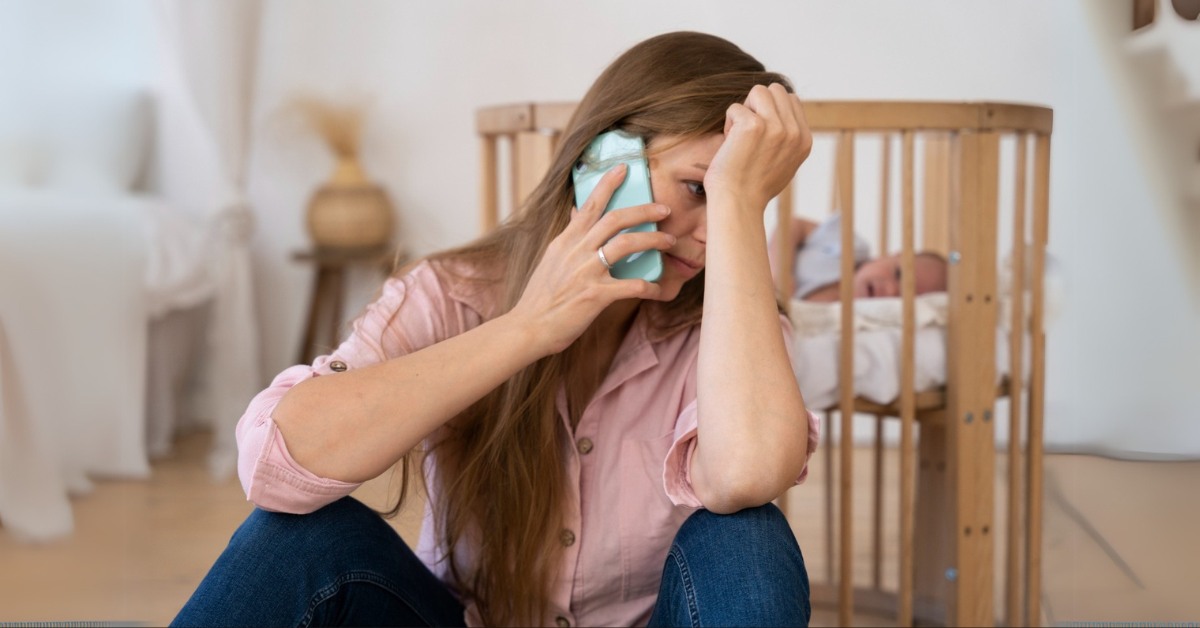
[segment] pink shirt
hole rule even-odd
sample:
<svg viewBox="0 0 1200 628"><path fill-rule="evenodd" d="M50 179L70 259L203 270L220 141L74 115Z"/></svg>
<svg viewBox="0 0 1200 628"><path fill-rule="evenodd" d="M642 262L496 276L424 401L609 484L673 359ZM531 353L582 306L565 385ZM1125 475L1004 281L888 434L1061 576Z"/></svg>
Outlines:
<svg viewBox="0 0 1200 628"><path fill-rule="evenodd" d="M551 621L564 619L572 625L645 625L655 604L661 572L674 535L688 515L703 505L692 490L689 471L697 433L696 377L699 326L658 341L647 338L645 317L639 315L615 356L609 372L572 431L567 413L565 387L559 390L556 407L574 442L565 470L574 489L564 505L563 560L546 615ZM379 362L412 352L477 327L493 313L492 304L483 297L445 283L426 261L405 277L388 279L380 296L355 323L351 335L332 354L317 358L312 366L290 366L253 399L237 427L240 478L249 500L263 509L301 514L311 512L353 491L359 485L318 477L294 462L271 416L278 402L292 386L306 379ZM436 535L428 504L416 554L443 581L450 580L444 545ZM806 459L816 450L819 434L818 418L810 413ZM468 594L461 594L468 626L482 623ZM791 324L780 316L781 331L790 348ZM797 482L808 475L806 465Z"/></svg>

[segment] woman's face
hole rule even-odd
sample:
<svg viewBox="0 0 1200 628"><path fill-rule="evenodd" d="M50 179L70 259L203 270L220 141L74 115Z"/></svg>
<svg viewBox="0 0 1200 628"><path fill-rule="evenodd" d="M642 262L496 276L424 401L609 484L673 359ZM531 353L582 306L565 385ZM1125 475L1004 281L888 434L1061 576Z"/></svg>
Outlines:
<svg viewBox="0 0 1200 628"><path fill-rule="evenodd" d="M663 253L664 270L659 282L667 297L674 298L686 282L696 276L704 267L707 236L706 227L706 201L703 183L708 165L725 138L720 132L681 142L676 137L657 136L648 146L651 184L654 201L669 206L672 212L657 225L658 230L676 236L676 244Z"/></svg>

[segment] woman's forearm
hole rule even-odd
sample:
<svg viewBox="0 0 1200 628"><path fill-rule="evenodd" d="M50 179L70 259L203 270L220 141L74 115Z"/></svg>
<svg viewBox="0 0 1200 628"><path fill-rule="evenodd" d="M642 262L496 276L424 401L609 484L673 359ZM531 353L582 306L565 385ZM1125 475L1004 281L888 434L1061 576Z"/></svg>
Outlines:
<svg viewBox="0 0 1200 628"><path fill-rule="evenodd" d="M464 333L418 351L385 362L306 380L288 391L274 411L273 418L283 436L290 454L300 465L318 476L348 482L364 482L385 471L428 435L542 355L535 331L525 322L507 314Z"/></svg>
<svg viewBox="0 0 1200 628"><path fill-rule="evenodd" d="M784 344L767 256L765 231L760 212L736 207L737 199L708 198L708 207L705 298L698 367L698 443L692 467L694 489L710 511L732 511L770 501L794 481L803 466L808 426L803 402Z"/></svg>

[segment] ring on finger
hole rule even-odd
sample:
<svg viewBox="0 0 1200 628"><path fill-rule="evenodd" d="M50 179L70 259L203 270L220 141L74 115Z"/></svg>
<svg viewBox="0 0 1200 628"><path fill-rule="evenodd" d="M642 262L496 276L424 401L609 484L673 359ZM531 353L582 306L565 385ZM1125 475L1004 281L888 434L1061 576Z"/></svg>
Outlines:
<svg viewBox="0 0 1200 628"><path fill-rule="evenodd" d="M609 262L603 250L603 246L598 248L597 252L600 262L604 265L606 269L610 270L614 267Z"/></svg>

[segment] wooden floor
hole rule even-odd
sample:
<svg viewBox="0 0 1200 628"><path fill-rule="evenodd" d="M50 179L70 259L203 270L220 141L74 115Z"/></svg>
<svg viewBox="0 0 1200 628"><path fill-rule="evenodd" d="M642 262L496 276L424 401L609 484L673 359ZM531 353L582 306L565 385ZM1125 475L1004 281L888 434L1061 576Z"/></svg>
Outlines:
<svg viewBox="0 0 1200 628"><path fill-rule="evenodd" d="M77 531L71 538L44 545L23 545L0 529L0 621L102 621L165 626L189 596L238 525L251 510L236 480L217 485L209 481L203 462L209 438L203 433L181 439L176 456L156 464L152 481L98 481L95 493L74 501ZM1200 622L1200 474L1200 462L1158 463L1118 461L1088 456L1052 455L1046 459L1046 513L1042 604L1047 625L1078 621L1129 622ZM814 581L826 579L823 464L813 464L809 482L792 491L789 514ZM863 485L856 508L856 582L870 584L870 492ZM375 507L383 506L387 492L386 480L363 486L355 495ZM885 489L886 535L895 536L896 481ZM411 508L392 523L410 541L414 539L420 519ZM883 586L894 589L896 573L894 544L886 543ZM872 475L868 450L857 453L855 476L866 483ZM836 611L817 608L812 625L836 625ZM857 625L890 624L889 618L859 615ZM889 451L886 469L895 469L894 452ZM1003 521L1003 504L998 502L997 521ZM996 473L1004 478L1003 464Z"/></svg>

